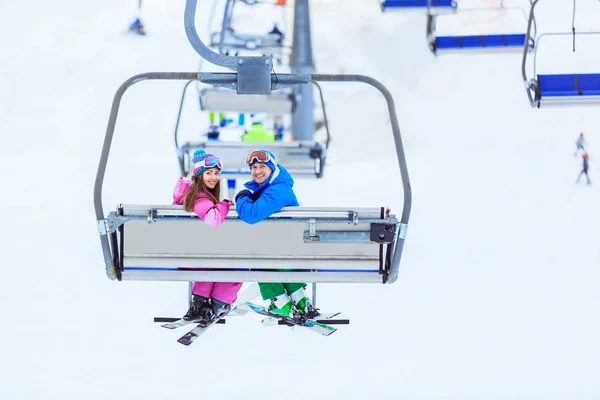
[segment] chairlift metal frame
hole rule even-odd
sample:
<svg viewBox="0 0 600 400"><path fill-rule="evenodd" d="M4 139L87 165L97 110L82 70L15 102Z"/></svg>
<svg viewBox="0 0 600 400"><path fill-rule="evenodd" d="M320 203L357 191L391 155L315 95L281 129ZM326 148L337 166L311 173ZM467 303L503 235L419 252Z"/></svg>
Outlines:
<svg viewBox="0 0 600 400"><path fill-rule="evenodd" d="M285 14L285 7L282 8L284 25L283 35L278 42L277 38L271 37L268 33L263 35L247 34L242 34L235 32L231 32L232 27L234 4L239 1L250 6L263 3L259 1L248 3L245 0L226 0L220 31L209 31L210 47L217 48L220 54L225 54L233 50L247 50L251 51L266 50L275 51L276 54L281 54L284 49L290 49L283 43L287 34L287 22ZM211 19L214 19L214 11Z"/></svg>
<svg viewBox="0 0 600 400"><path fill-rule="evenodd" d="M346 74L280 74L276 76L271 73L273 60L271 56L253 57L230 56L214 53L200 40L195 27L195 19L197 0L186 0L184 23L188 39L193 48L205 59L217 65L232 69L235 73L157 72L140 73L124 81L117 90L112 103L94 185L94 205L96 220L107 276L111 279L121 280L120 259L119 250L123 243L123 227L126 222L145 220L150 223L167 219L171 221L184 220L194 220L194 213L186 213L178 206L129 206L133 211L126 217L119 213L111 212L105 217L102 201L102 190L110 151L121 101L126 91L135 84L147 80L177 80L194 81L235 90L239 94L267 94L274 90L282 89L313 82L362 82L375 88L382 94L387 104L402 183L403 199L402 214L400 220L393 218L399 229L393 236L380 234L379 239L386 237L385 241L392 252L389 264L386 265L382 283L392 283L397 280L406 231L410 215L412 200L412 194L404 150L393 96L383 84L369 76ZM343 222L344 209L312 209L291 207L284 209L265 222L286 223L286 215L310 223L310 232L303 239L311 241L317 238L314 225L318 221L327 222L331 218L343 218L338 222ZM333 232L324 232L326 241L346 240ZM184 270L189 276L187 280L201 280L203 275L201 270L194 274ZM241 272L236 276L229 274L227 279L244 281L245 273ZM358 213L364 211L356 211L347 215L358 224ZM390 224L393 219L385 219L373 219L377 223ZM163 277L157 280L173 280L173 277ZM374 211L367 211L367 215L371 215ZM117 232L122 233L119 240ZM367 218L362 223L371 221ZM122 204L119 209L124 210ZM174 280L181 280L181 276Z"/></svg>
<svg viewBox="0 0 600 400"><path fill-rule="evenodd" d="M571 36L600 35L600 31L568 32L548 32L538 35L536 39L531 38L536 34L535 28L532 34L532 28L535 24L534 10L540 0L531 0L531 5L526 36L526 42L531 39L536 41L536 45L533 54L532 68L533 78L530 79L527 74L527 62L529 52L526 47L523 51L521 67L521 72L527 95L531 106L535 108L540 108L542 103L542 98L539 87L537 68L537 57L541 42L544 37ZM579 96L575 97L567 96L561 96L552 99L544 98L544 105L554 105L561 106L573 104L581 105L585 103L591 103L595 104L600 100L600 96Z"/></svg>
<svg viewBox="0 0 600 400"><path fill-rule="evenodd" d="M499 6L495 7L487 7L459 8L453 13L435 14L428 8L427 12L426 37L430 51L435 55L438 55L439 50L436 45L436 41L437 37L436 33L437 17L442 15L442 17L449 16L453 17L464 13L475 12L492 12L496 10L519 11L523 16L525 22L528 23L529 18L527 13L523 7L508 7L504 6L504 1L501 1ZM482 45L482 47L476 47L449 49L443 49L444 53L456 51L467 52L471 53L476 52L487 52L491 53L512 52L521 50L522 46L516 47L512 46L500 47L486 47ZM533 51L535 47L535 40L530 38L525 35L525 47L529 49L528 51ZM533 19L533 26L534 38L537 27L535 19ZM483 37L492 35L478 35Z"/></svg>

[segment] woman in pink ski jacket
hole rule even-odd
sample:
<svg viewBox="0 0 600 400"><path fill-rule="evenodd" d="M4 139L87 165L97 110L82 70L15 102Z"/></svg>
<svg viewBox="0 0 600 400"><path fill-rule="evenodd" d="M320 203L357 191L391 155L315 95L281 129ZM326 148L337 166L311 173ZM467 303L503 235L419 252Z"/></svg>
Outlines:
<svg viewBox="0 0 600 400"><path fill-rule="evenodd" d="M192 160L194 164L191 180L180 177L176 184L173 194L173 205L183 205L186 211L193 211L199 218L212 227L217 227L224 221L233 202L226 199L221 200L220 171L222 167L221 159L200 149L195 151ZM236 299L242 284L241 282L194 282L192 286L192 301L189 309L183 319L191 321L196 321L200 324L208 325L213 321L225 315L230 311L231 305Z"/></svg>

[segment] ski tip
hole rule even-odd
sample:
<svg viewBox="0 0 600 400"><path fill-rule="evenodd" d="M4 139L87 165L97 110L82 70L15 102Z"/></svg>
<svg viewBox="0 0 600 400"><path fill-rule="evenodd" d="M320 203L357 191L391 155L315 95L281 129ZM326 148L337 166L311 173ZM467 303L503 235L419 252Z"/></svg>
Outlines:
<svg viewBox="0 0 600 400"><path fill-rule="evenodd" d="M196 334L192 332L188 332L187 334L177 340L177 342L186 346L189 346L199 335Z"/></svg>

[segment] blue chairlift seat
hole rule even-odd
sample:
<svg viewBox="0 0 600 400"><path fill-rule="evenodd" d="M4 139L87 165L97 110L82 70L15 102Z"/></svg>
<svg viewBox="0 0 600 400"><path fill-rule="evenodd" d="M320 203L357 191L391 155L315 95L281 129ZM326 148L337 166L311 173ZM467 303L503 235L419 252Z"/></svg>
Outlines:
<svg viewBox="0 0 600 400"><path fill-rule="evenodd" d="M383 0L381 4L382 11L388 8L394 8L398 9L407 8L405 9L414 8L427 8L428 0ZM454 0L431 0L431 7L440 8L457 9L457 2Z"/></svg>
<svg viewBox="0 0 600 400"><path fill-rule="evenodd" d="M536 98L539 100L545 97L561 97L600 96L600 73L588 73L586 74L557 74L537 75Z"/></svg>
<svg viewBox="0 0 600 400"><path fill-rule="evenodd" d="M492 34L490 35L479 35L457 36L436 36L434 43L435 50L468 49L497 48L523 48L527 34Z"/></svg>

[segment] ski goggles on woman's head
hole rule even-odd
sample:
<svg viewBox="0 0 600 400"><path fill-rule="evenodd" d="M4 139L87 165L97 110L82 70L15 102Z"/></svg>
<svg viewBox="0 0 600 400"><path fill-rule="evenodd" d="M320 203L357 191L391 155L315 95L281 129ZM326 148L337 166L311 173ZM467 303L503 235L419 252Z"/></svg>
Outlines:
<svg viewBox="0 0 600 400"><path fill-rule="evenodd" d="M194 163L194 169L199 168L215 168L215 167L221 170L222 168L222 163L220 159L216 156L209 156L204 159Z"/></svg>
<svg viewBox="0 0 600 400"><path fill-rule="evenodd" d="M266 163L270 161L274 163L272 164L276 164L275 156L270 152L265 150L255 150L257 151L253 151L247 156L246 163L250 166L256 162L265 163Z"/></svg>

